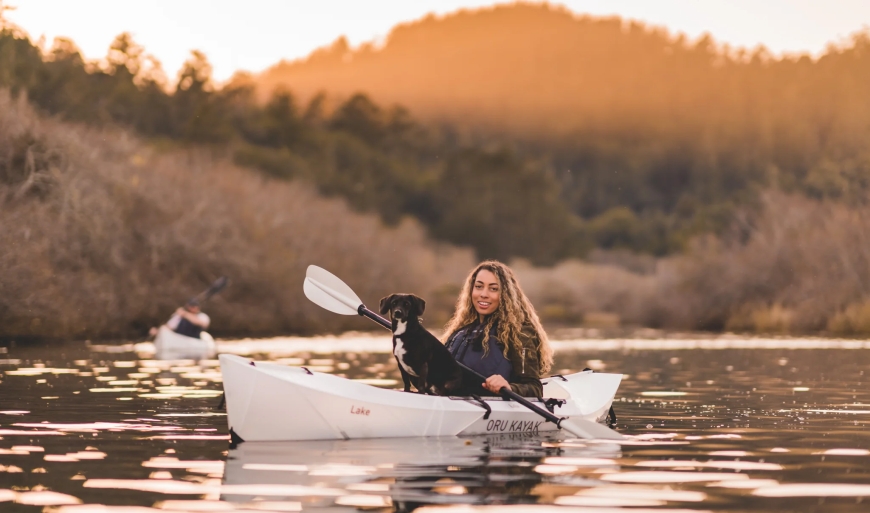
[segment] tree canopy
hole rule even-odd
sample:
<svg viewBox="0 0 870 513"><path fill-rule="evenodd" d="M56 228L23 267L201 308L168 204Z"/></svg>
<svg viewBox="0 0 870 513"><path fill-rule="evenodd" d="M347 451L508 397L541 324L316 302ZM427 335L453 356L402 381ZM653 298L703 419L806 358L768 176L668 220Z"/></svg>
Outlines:
<svg viewBox="0 0 870 513"><path fill-rule="evenodd" d="M264 75L215 86L207 56L194 50L174 82L167 79L158 62L126 32L115 38L102 62L87 62L70 39L58 39L44 52L16 28L4 23L0 32L0 87L25 95L44 112L69 121L127 126L146 136L182 144L205 144L233 153L235 160L277 179L310 181L324 194L343 197L357 210L376 212L390 225L409 215L417 218L439 239L474 247L480 257L523 257L545 265L595 248L619 249L663 255L680 250L694 235L724 230L735 207L754 203L759 190L775 188L848 203L865 203L870 182L870 99L864 91L870 78L870 34L862 33L814 60L804 56L773 58L761 50L752 53L720 47L708 38L692 42L657 29L616 19L578 18L554 7L518 5L428 19L395 28L384 48L351 48L342 40L300 62L282 65ZM282 77L290 77L297 86L280 85ZM277 85L262 99L262 87Z"/></svg>

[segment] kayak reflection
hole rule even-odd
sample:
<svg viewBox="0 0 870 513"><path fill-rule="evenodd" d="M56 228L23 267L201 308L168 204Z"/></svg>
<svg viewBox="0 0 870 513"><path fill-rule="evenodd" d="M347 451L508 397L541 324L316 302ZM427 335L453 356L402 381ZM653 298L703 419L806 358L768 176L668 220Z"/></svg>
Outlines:
<svg viewBox="0 0 870 513"><path fill-rule="evenodd" d="M285 492L284 500L301 501L304 508L376 508L391 507L398 511L411 511L422 505L443 504L475 504L534 503L556 493L547 463L564 458L591 462L590 471L606 468L613 471L621 454L620 445L605 443L561 443L554 435L505 434L488 436L373 439L288 442L250 442L229 451L223 485L232 485L233 494L224 493L221 499L232 502L247 502L276 499ZM579 483L585 478L573 476L571 486L592 486L593 482Z"/></svg>

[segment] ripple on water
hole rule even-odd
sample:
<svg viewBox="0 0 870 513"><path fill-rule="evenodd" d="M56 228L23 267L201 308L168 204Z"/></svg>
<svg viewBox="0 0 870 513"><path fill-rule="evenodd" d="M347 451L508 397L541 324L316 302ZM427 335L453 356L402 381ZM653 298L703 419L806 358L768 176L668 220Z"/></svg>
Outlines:
<svg viewBox="0 0 870 513"><path fill-rule="evenodd" d="M67 434L61 431L47 430L22 430L0 429L0 436L27 436L31 437L44 436L59 436Z"/></svg>
<svg viewBox="0 0 870 513"><path fill-rule="evenodd" d="M664 471L635 471L633 472L607 474L600 477L601 480L610 482L631 483L693 483L719 481L742 480L749 479L749 475L737 473L718 473L696 472Z"/></svg>
<svg viewBox="0 0 870 513"><path fill-rule="evenodd" d="M834 449L828 449L824 451L819 452L815 452L812 454L818 454L836 456L865 456L870 455L870 450L864 449L836 448Z"/></svg>
<svg viewBox="0 0 870 513"><path fill-rule="evenodd" d="M285 512L295 512L302 511L302 503L297 501L278 501L260 500L255 502L243 503L230 503L222 501L210 500L169 500L157 502L154 506L156 509L170 511L199 512L208 512L233 511L237 509L246 510L262 511Z"/></svg>
<svg viewBox="0 0 870 513"><path fill-rule="evenodd" d="M707 494L699 491L691 491L629 486L602 486L581 490L572 496L564 496L556 499L555 504L571 506L606 507L634 507L643 506L648 507L663 506L670 502L685 502L690 503L701 502L707 499Z"/></svg>
<svg viewBox="0 0 870 513"><path fill-rule="evenodd" d="M415 513L520 513L524 512L535 513L566 513L566 506L556 505L530 504L502 505L466 505L425 506L414 510ZM632 507L626 511L633 513L686 513L690 511L696 513L702 513L710 511L705 509L685 509ZM597 507L592 506L581 509L585 513L614 513L614 508L607 506Z"/></svg>
<svg viewBox="0 0 870 513"><path fill-rule="evenodd" d="M654 461L644 461L634 464L640 467L659 467L664 468L677 467L689 469L694 468L707 468L726 469L742 471L756 471L760 470L771 471L777 471L783 469L782 465L773 463L746 461L733 461L711 460L707 461L681 460L676 460Z"/></svg>
<svg viewBox="0 0 870 513"><path fill-rule="evenodd" d="M777 480L771 479L744 479L746 480L728 481L716 482L707 484L708 487L728 488L735 489L752 489L764 487L775 486L779 484Z"/></svg>
<svg viewBox="0 0 870 513"><path fill-rule="evenodd" d="M19 504L34 506L51 506L77 504L81 504L82 500L74 496L57 492L44 490L30 491L17 492L14 501Z"/></svg>
<svg viewBox="0 0 870 513"><path fill-rule="evenodd" d="M148 468L158 468L183 469L192 473L217 474L223 475L225 462L215 460L211 461L203 460L179 460L178 458L167 456L156 456L142 463L142 466Z"/></svg>
<svg viewBox="0 0 870 513"><path fill-rule="evenodd" d="M792 484L783 484L775 486L763 487L757 489L752 492L753 495L763 497L865 497L870 496L870 485L826 483L796 483Z"/></svg>
<svg viewBox="0 0 870 513"><path fill-rule="evenodd" d="M159 513L160 510L148 507L138 506L118 506L98 504L85 504L73 506L61 506L47 509L45 513Z"/></svg>

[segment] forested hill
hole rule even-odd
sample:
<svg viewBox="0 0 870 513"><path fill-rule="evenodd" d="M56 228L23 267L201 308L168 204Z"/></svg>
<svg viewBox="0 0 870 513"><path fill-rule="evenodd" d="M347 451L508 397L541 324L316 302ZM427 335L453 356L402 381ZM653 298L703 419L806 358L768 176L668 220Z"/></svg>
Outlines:
<svg viewBox="0 0 870 513"><path fill-rule="evenodd" d="M507 140L546 163L569 210L583 219L595 245L665 253L680 247L690 235L727 226L733 207L753 200L757 190L772 187L814 196L863 202L870 184L870 152L865 143L870 137L870 35L860 33L814 60L806 56L773 57L762 48L750 50L727 48L708 38L692 42L659 29L619 19L584 17L554 6L515 4L424 19L395 27L381 47L367 45L351 50L342 39L298 62L278 64L255 79L264 92L282 83L304 98L321 90L341 98L361 89L381 103L400 103L425 120L440 120L450 126L470 128L485 140Z"/></svg>
<svg viewBox="0 0 870 513"><path fill-rule="evenodd" d="M866 36L845 51L832 50L816 64L803 56L776 61L762 48L750 50L724 48L709 37L693 42L662 29L620 19L581 16L557 6L520 3L476 10L464 10L442 17L431 16L393 28L381 47L369 44L351 50L343 38L299 61L279 63L256 78L262 90L270 93L277 84L288 86L304 97L322 90L346 96L362 90L379 102L402 104L420 116L500 129L509 128L525 135L572 132L581 129L601 131L643 126L660 132L689 132L703 126L727 124L731 131L746 129L758 121L818 123L821 111L843 107L860 97L867 71ZM836 98L820 98L821 93L836 93Z"/></svg>
<svg viewBox="0 0 870 513"><path fill-rule="evenodd" d="M42 111L69 121L130 127L151 139L178 145L206 145L231 155L237 162L279 179L313 182L321 194L342 197L358 211L376 212L390 225L407 215L419 219L435 238L476 248L478 256L505 259L520 257L547 264L584 255L592 248L621 249L663 255L679 251L698 233L720 232L730 225L735 207L754 203L759 190L773 188L852 203L864 203L870 186L870 96L864 91L870 80L870 37L863 33L814 61L806 57L774 59L760 51L750 55L717 47L712 41L689 42L652 28L615 19L580 18L562 9L544 5L517 4L424 19L395 28L383 47L350 48L340 42L299 62L280 65L258 77L236 80L222 87L213 84L207 56L194 51L176 81L166 80L156 62L127 34L118 35L102 62L85 62L72 40L57 40L45 51L14 26L0 27L0 87L25 95Z"/></svg>
<svg viewBox="0 0 870 513"><path fill-rule="evenodd" d="M351 50L344 38L311 54L307 59L280 63L256 77L262 91L269 92L278 84L288 86L305 97L322 90L344 96L364 90L377 101L402 104L424 117L529 133L544 131L549 135L584 126L599 128L651 120L658 122L663 115L693 114L691 109L714 104L730 87L708 71L718 57L709 40L692 45L659 30L613 18L578 17L562 7L523 3L476 10L464 10L442 17L431 16L393 28L382 47L369 44Z"/></svg>

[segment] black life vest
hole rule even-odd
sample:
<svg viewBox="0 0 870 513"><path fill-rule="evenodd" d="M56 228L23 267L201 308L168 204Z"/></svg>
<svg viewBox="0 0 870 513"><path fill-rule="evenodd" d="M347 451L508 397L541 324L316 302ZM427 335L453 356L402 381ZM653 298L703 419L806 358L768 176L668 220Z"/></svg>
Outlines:
<svg viewBox="0 0 870 513"><path fill-rule="evenodd" d="M483 350L484 326L477 322L460 329L452 336L445 345L457 361L476 371L486 377L498 374L510 382L513 374L513 367L511 362L504 354L504 344L497 339L497 322L492 326L487 343L489 349L485 355ZM481 389L477 379L472 378L466 374L463 380L463 389L468 389L478 394Z"/></svg>
<svg viewBox="0 0 870 513"><path fill-rule="evenodd" d="M203 330L200 326L194 324L182 317L180 320L178 325L174 331L178 334L193 338L199 338Z"/></svg>

